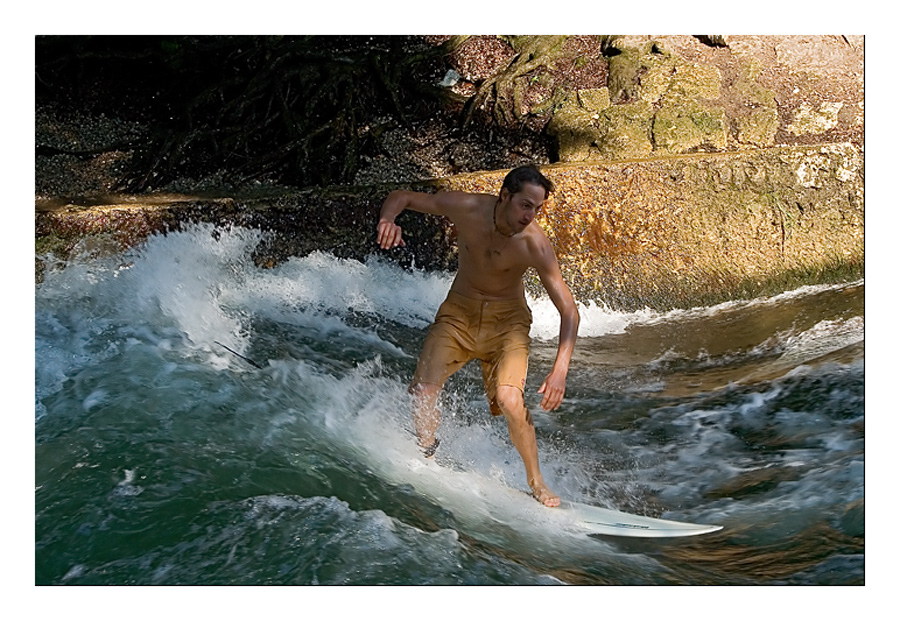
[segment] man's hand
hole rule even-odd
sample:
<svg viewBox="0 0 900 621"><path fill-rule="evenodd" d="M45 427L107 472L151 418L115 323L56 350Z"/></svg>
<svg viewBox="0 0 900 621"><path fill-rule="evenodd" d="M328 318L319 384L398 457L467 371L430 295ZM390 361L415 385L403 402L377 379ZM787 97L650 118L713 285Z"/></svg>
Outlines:
<svg viewBox="0 0 900 621"><path fill-rule="evenodd" d="M377 241L381 248L386 250L394 248L398 246L405 246L405 242L402 238L402 228L393 222L385 220L381 220L378 224L378 230Z"/></svg>
<svg viewBox="0 0 900 621"><path fill-rule="evenodd" d="M538 390L539 393L544 395L541 404L542 409L549 411L557 409L561 404L565 393L566 377L565 373L553 371L546 378L541 386Z"/></svg>

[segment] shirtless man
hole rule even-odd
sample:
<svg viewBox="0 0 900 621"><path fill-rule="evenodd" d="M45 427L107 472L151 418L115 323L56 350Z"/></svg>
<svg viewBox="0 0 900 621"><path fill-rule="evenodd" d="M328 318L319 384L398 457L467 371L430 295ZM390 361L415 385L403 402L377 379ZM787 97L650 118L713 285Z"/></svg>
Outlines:
<svg viewBox="0 0 900 621"><path fill-rule="evenodd" d="M406 209L444 216L454 223L458 235L459 259L458 273L425 341L409 391L414 395L414 421L419 445L428 457L432 455L438 444L435 434L441 420L436 402L447 378L471 360L479 358L492 415L505 415L511 440L524 461L528 483L536 500L549 507L558 506L561 499L548 488L540 472L533 420L523 401L532 315L525 301L523 275L527 268L535 267L542 283L561 316L558 351L552 368L538 391L542 396L541 406L545 411L558 408L564 396L567 373L580 319L573 296L564 281L550 241L534 219L553 186L536 168L528 166L515 169L506 176L498 196L453 191L430 194L406 191L392 191L381 206L377 240L383 250L405 245L395 218Z"/></svg>

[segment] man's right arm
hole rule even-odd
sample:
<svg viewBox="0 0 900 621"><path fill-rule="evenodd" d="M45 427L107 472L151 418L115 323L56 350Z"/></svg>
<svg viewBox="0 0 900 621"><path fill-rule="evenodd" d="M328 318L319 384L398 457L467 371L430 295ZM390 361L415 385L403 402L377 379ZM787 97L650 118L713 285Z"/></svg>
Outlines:
<svg viewBox="0 0 900 621"><path fill-rule="evenodd" d="M410 209L418 212L445 216L455 221L459 211L465 207L471 201L472 195L461 192L440 192L432 194L402 190L395 190L388 195L382 206L378 226L377 242L381 248L388 249L405 245L402 235L402 230L395 222L396 217L405 210Z"/></svg>

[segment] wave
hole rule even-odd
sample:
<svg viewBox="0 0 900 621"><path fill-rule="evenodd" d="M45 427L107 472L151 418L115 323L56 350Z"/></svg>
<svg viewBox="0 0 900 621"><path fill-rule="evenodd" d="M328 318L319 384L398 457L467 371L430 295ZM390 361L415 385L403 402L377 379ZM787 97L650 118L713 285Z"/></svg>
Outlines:
<svg viewBox="0 0 900 621"><path fill-rule="evenodd" d="M71 262L64 269L50 270L36 290L36 411L41 414L40 398L58 389L73 370L90 360L114 354L117 342L96 338L105 332L115 333L120 340L134 338L152 339L166 347L185 341L219 368L235 363L229 350L245 356L253 346L254 323L267 322L303 331L311 340L341 342L354 349L406 360L417 356L417 337L397 337L397 327L422 336L452 283L451 274L404 269L375 257L362 262L318 252L291 259L271 270L255 266L252 253L266 234L253 230L196 225L184 231L151 237L143 246L116 257ZM778 353L791 362L862 341L864 329L862 316L817 317L799 325L789 307L781 324L769 321L741 339L732 335L761 316L775 316L777 309L830 294L839 297L843 289L861 286L862 282L801 288L777 296L662 312L649 309L633 312L614 311L595 301L579 302L581 339L590 339L635 333L645 335L644 342L670 343L648 357L664 363L666 356L695 359L722 355L702 340L720 330L725 351ZM532 336L538 343L551 343L559 333L559 314L548 297L528 296L533 315ZM678 342L691 333L697 334L695 345ZM622 348L636 348L630 340Z"/></svg>

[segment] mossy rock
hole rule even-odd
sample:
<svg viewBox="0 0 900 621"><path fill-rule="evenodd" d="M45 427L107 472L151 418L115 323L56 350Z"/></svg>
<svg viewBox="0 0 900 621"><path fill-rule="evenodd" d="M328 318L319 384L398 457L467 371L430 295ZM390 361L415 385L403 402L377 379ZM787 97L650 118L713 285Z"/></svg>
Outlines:
<svg viewBox="0 0 900 621"><path fill-rule="evenodd" d="M735 130L735 140L740 144L755 147L769 147L775 145L775 138L780 126L780 119L774 92L764 87L757 81L761 68L757 62L751 60L744 65L740 77L732 84L731 88L743 102L745 113L736 113L733 117L733 123Z"/></svg>
<svg viewBox="0 0 900 621"><path fill-rule="evenodd" d="M609 88L603 86L602 88L584 89L576 91L577 99L580 107L592 113L598 113L609 107L611 103Z"/></svg>
<svg viewBox="0 0 900 621"><path fill-rule="evenodd" d="M650 138L653 113L653 108L648 102L617 105L609 107L600 114L599 125L602 133L595 142L596 146L596 153L603 158L610 159L626 159L647 157L653 152L653 145Z"/></svg>
<svg viewBox="0 0 900 621"><path fill-rule="evenodd" d="M560 161L573 162L601 159L625 159L647 157L654 148L650 136L653 107L647 103L624 104L607 107L601 111L587 109L579 104L579 97L570 96L565 105L556 113L548 126L548 132L557 138ZM602 105L604 98L600 95L594 95L594 102Z"/></svg>
<svg viewBox="0 0 900 621"><path fill-rule="evenodd" d="M721 73L717 67L688 62L662 48L652 40L633 42L626 39L618 43L619 53L609 59L609 98L619 104L602 108L597 123L600 135L595 138L595 148L577 143L588 133L571 129L572 111L563 111L563 125L571 125L565 135L557 130L560 142L559 156L562 161L584 161L588 152L588 159L609 159L616 160L649 157L655 150L665 154L682 154L700 149L723 150L728 148L730 128L725 110L703 101L720 99L722 86ZM586 93L578 98L585 104L591 96ZM577 119L583 127L588 121L586 116ZM598 94L599 106L604 104L603 95Z"/></svg>
<svg viewBox="0 0 900 621"><path fill-rule="evenodd" d="M748 115L739 117L735 119L737 141L742 144L758 147L768 147L774 145L780 121L778 112L775 107L764 107L750 111Z"/></svg>
<svg viewBox="0 0 900 621"><path fill-rule="evenodd" d="M840 102L824 102L816 109L806 104L801 104L793 113L793 120L786 130L797 136L815 134L821 134L834 128L838 125L838 116L844 104Z"/></svg>
<svg viewBox="0 0 900 621"><path fill-rule="evenodd" d="M679 60L675 63L674 70L667 85L667 89L662 98L664 102L670 105L681 103L689 104L699 99L718 99L721 95L721 75L719 69L713 66L688 63Z"/></svg>
<svg viewBox="0 0 900 621"><path fill-rule="evenodd" d="M656 103L668 89L678 59L657 47L651 40L637 47L621 46L619 54L610 58L608 82L611 96L614 101L639 101L649 103Z"/></svg>
<svg viewBox="0 0 900 621"><path fill-rule="evenodd" d="M656 150L668 153L677 154L686 153L704 147L720 150L726 149L728 145L728 124L725 112L722 108L696 104L692 106L678 107L667 107L657 111L653 121L653 140Z"/></svg>
<svg viewBox="0 0 900 621"><path fill-rule="evenodd" d="M558 155L561 161L570 162L580 162L590 158L592 145L603 136L604 132L598 125L601 111L609 107L609 92L607 88L580 90L570 94L548 124L547 130L550 135L556 137L558 146Z"/></svg>

